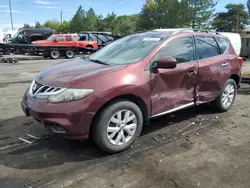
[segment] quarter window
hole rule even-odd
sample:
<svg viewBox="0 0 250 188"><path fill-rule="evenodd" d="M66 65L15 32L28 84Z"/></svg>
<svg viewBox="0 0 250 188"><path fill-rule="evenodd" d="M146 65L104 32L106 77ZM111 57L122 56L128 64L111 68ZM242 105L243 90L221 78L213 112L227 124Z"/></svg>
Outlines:
<svg viewBox="0 0 250 188"><path fill-rule="evenodd" d="M176 39L167 44L166 46L161 49L157 56L158 56L157 59L161 58L162 57L171 57L176 59L177 61L177 63L182 63L189 62L194 60L194 54L193 39L190 37L186 37L184 38Z"/></svg>
<svg viewBox="0 0 250 188"><path fill-rule="evenodd" d="M218 46L214 38L212 37L207 37L199 36L197 37L196 38L197 47L198 55L199 59L211 58L212 57L220 55L220 51Z"/></svg>
<svg viewBox="0 0 250 188"><path fill-rule="evenodd" d="M229 43L229 41L223 38L217 37L216 39L218 43L222 54L225 52L228 47Z"/></svg>
<svg viewBox="0 0 250 188"><path fill-rule="evenodd" d="M63 36L62 35L58 35L57 37L58 41L64 41Z"/></svg>

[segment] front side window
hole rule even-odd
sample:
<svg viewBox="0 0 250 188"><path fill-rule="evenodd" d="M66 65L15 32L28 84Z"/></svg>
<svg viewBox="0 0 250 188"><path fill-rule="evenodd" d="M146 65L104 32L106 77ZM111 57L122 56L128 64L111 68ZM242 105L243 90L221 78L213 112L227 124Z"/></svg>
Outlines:
<svg viewBox="0 0 250 188"><path fill-rule="evenodd" d="M63 36L62 35L58 35L57 38L58 41L64 41Z"/></svg>
<svg viewBox="0 0 250 188"><path fill-rule="evenodd" d="M186 38L182 38L176 39L167 43L165 47L163 47L155 57L154 60L165 57L171 57L176 59L177 61L177 63L182 63L189 62L194 60L194 48L193 41L192 37L184 37Z"/></svg>
<svg viewBox="0 0 250 188"><path fill-rule="evenodd" d="M66 38L66 41L72 41L72 37L69 35L68 35L64 38Z"/></svg>
<svg viewBox="0 0 250 188"><path fill-rule="evenodd" d="M197 50L199 59L204 59L214 57L220 55L220 51L218 46L214 38L213 37L199 36L197 37L196 38Z"/></svg>

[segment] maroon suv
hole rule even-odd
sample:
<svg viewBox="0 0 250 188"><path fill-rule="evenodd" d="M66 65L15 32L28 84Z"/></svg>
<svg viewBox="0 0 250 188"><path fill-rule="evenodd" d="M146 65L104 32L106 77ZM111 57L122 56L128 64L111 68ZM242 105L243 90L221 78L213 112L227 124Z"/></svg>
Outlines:
<svg viewBox="0 0 250 188"><path fill-rule="evenodd" d="M91 135L97 145L106 152L115 153L129 148L141 132L143 125L148 123L149 119L177 111L192 106L210 102L217 111L227 111L232 105L236 97L237 87L239 87L241 76L242 59L237 56L229 40L219 34L206 32L198 32L180 29L174 30L160 30L134 34L120 39L108 45L92 55L87 59L81 59L68 63L64 63L49 67L38 74L23 97L22 108L26 115L33 117L52 132L70 139L88 139Z"/></svg>

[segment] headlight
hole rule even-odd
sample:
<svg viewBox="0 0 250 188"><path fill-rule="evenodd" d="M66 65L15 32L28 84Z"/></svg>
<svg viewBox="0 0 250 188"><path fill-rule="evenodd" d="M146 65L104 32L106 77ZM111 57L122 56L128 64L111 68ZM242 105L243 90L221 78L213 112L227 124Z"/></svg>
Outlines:
<svg viewBox="0 0 250 188"><path fill-rule="evenodd" d="M54 95L49 95L47 99L51 102L54 103L64 102L78 100L88 96L89 95L95 90L91 89L66 89L66 90L58 94Z"/></svg>

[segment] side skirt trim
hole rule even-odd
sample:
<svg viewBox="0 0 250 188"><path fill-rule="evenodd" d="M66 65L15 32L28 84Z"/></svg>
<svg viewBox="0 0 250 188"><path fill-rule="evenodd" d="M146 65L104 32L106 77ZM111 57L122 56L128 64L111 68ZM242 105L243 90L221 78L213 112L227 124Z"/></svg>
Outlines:
<svg viewBox="0 0 250 188"><path fill-rule="evenodd" d="M195 103L193 102L186 104L182 106L169 110L158 114L153 115L149 118L153 118L161 116L167 114L181 110L192 106L195 106Z"/></svg>

